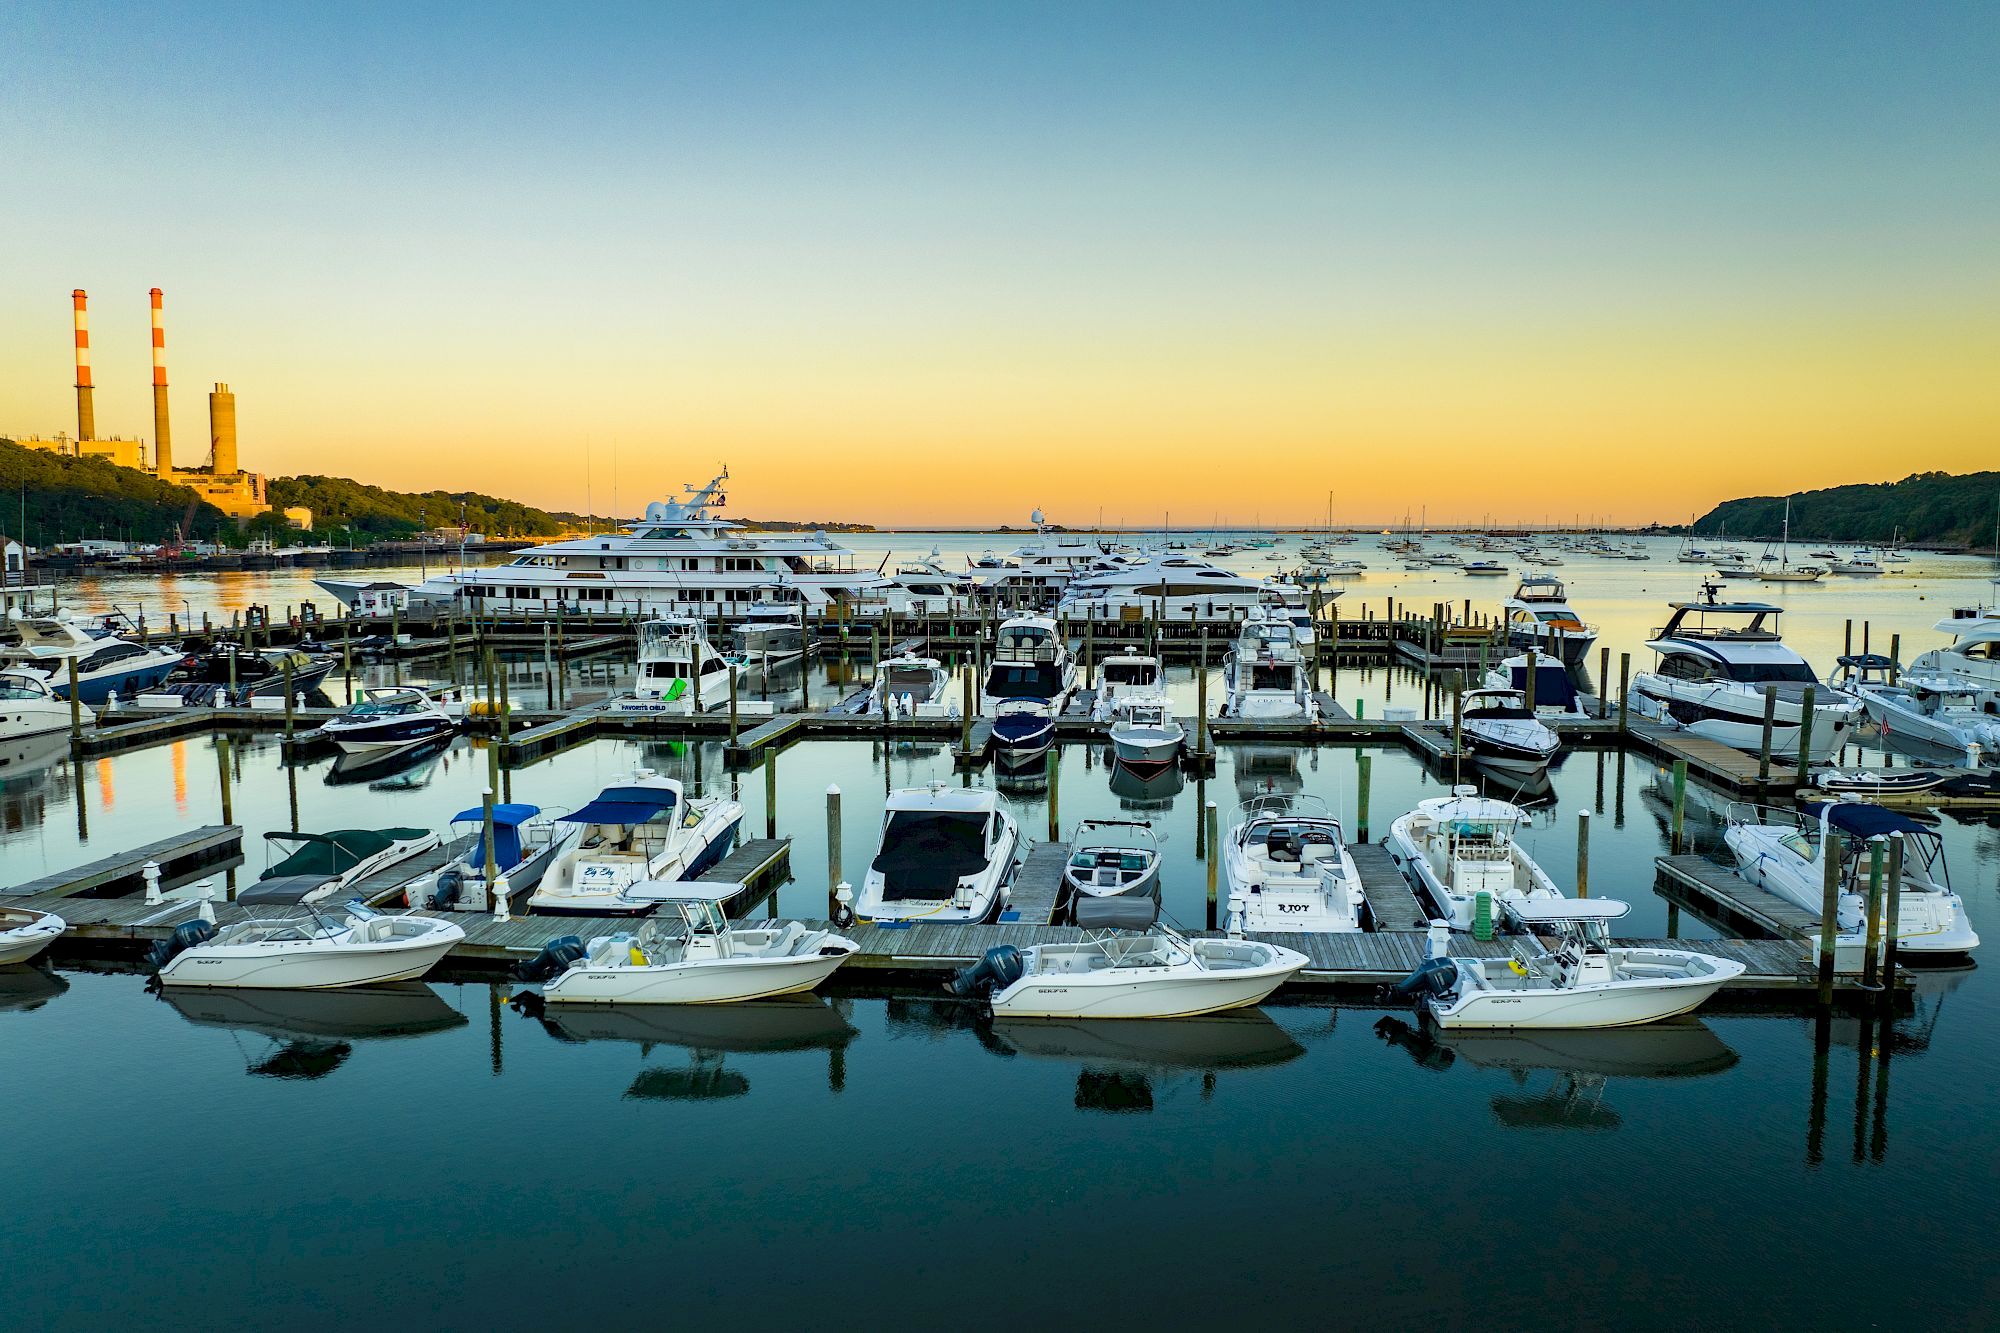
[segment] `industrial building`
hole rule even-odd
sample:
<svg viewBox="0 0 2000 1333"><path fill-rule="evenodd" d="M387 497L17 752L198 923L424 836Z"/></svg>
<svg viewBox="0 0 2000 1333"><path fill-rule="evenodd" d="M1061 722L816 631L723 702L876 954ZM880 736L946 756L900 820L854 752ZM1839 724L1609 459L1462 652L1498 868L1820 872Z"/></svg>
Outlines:
<svg viewBox="0 0 2000 1333"><path fill-rule="evenodd" d="M146 471L161 480L192 489L206 502L241 522L269 510L265 476L241 469L237 445L235 397L226 383L216 383L209 395L209 442L200 464L186 468L175 467L165 363L161 289L150 291L152 325L154 438L150 467L141 440L116 435L100 438L96 430L85 290L72 291L76 356L77 436L31 437L15 441L21 445L75 457L100 457L118 465Z"/></svg>

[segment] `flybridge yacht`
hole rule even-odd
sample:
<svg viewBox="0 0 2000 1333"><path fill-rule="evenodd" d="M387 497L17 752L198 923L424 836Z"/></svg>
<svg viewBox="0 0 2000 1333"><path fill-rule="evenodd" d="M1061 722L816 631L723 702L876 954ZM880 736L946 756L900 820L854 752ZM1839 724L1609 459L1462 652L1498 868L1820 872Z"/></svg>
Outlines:
<svg viewBox="0 0 2000 1333"><path fill-rule="evenodd" d="M972 598L976 583L969 574L952 572L943 565L940 551L934 548L927 557L899 564L890 578L908 599L910 612L921 614L937 612L948 613Z"/></svg>
<svg viewBox="0 0 2000 1333"><path fill-rule="evenodd" d="M1981 711L2000 714L2000 577L1995 577L1993 604L1959 607L1933 627L1954 637L1951 645L1923 653L1912 662L1910 671L1936 675L1976 691Z"/></svg>
<svg viewBox="0 0 2000 1333"><path fill-rule="evenodd" d="M463 603L488 611L543 613L613 612L707 618L738 613L754 602L793 601L810 610L835 607L861 615L907 610L909 596L881 571L857 565L853 552L822 533L745 532L739 525L711 514L725 504L726 470L702 487L687 486L684 498L649 504L642 518L622 523L622 530L550 543L522 553L506 564L438 573L409 591L410 605L447 606ZM354 583L327 579L319 585L351 607L355 602Z"/></svg>
<svg viewBox="0 0 2000 1333"><path fill-rule="evenodd" d="M1701 601L1672 603L1673 616L1648 644L1661 658L1655 671L1638 674L1631 683L1637 709L1652 718L1751 753L1761 750L1766 687L1775 691L1771 747L1776 756L1797 756L1806 687L1815 687L1809 757L1817 763L1827 760L1849 739L1864 714L1860 702L1820 683L1810 664L1783 643L1774 625L1782 609L1766 603L1725 603L1717 600L1718 585L1705 583Z"/></svg>
<svg viewBox="0 0 2000 1333"><path fill-rule="evenodd" d="M1583 664L1597 638L1597 629L1583 622L1570 605L1562 580L1550 575L1527 575L1520 580L1512 597L1505 604L1509 645L1519 649L1533 648L1547 654L1558 655L1567 666Z"/></svg>
<svg viewBox="0 0 2000 1333"><path fill-rule="evenodd" d="M1077 536L1048 533L1043 512L1037 508L1030 517L1037 530L1037 540L1015 550L1007 561L978 561L972 567L976 595L1009 606L1036 608L1052 606L1073 581L1098 567L1123 563L1104 542Z"/></svg>
<svg viewBox="0 0 2000 1333"><path fill-rule="evenodd" d="M993 714L1003 702L1028 701L1043 706L1051 717L1063 712L1076 688L1076 668L1054 620L1040 616L1020 616L1007 619L998 627L991 663L982 691L982 711Z"/></svg>

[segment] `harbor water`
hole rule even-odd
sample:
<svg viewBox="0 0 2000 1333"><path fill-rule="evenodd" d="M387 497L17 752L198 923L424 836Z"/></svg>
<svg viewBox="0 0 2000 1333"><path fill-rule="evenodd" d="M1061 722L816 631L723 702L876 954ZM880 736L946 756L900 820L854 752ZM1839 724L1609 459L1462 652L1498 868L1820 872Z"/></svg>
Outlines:
<svg viewBox="0 0 2000 1333"><path fill-rule="evenodd" d="M551 1015L509 1003L519 986L451 971L389 993L154 996L128 961L64 950L42 967L0 969L0 1107L9 1135L9 1306L21 1328L214 1327L219 1292L262 1324L328 1330L371 1320L434 1326L1075 1326L1357 1326L1442 1318L1574 1327L1787 1326L1810 1308L1814 1327L1980 1326L1993 1318L1987 1244L1995 1227L2000 991L1988 967L1925 971L1888 1020L1724 997L1693 1020L1625 1032L1432 1037L1406 1008L1284 999L1234 1016L1151 1024L999 1024L929 988L885 988L848 977L795 1004ZM0 872L10 884L218 820L225 771L253 877L270 830L434 826L478 802L489 772L483 745L466 739L400 774L349 782L326 756L289 766L272 733L190 739L76 763L59 736L0 754ZM931 782L998 784L1028 835L1049 837L1049 783L956 773L942 744L811 740L778 753L775 811L761 770L729 771L717 741L597 739L509 774L513 800L572 809L637 765L743 801L745 833L792 836L792 876L771 905L783 917L823 917L832 876L858 881L875 847L884 791ZM1214 777L1136 784L1109 768L1101 745L1061 749L1058 829L1088 817L1147 817L1163 836L1165 913L1185 927L1207 924L1201 812L1272 791L1317 794L1357 832L1360 755L1370 757L1368 835L1453 782L1398 746L1220 747ZM1652 860L1668 850L1670 798L1659 766L1635 754L1572 750L1524 800L1537 812L1526 843L1560 886L1575 885L1578 813L1591 811L1590 891L1632 904L1622 935L1668 933ZM1931 623L1987 591L1981 562L1918 556L1906 572L1863 583L1731 590L1787 606L1786 637L1826 674L1852 620L1910 656L1941 641ZM1642 640L1699 578L1660 541L1652 563L1573 560L1558 573L1613 652L1650 664ZM111 575L65 588L70 606L213 610L310 599L308 575L282 572L128 585ZM2000 825L1947 814L1938 827L1974 928L2000 938ZM1513 582L1402 572L1366 543L1351 552L1385 568L1351 585L1342 604L1502 598ZM1342 703L1418 707L1423 681L1404 667L1353 665L1335 683ZM854 687L821 662L778 684L823 706ZM896 535L900 555L998 549L1008 538ZM1697 849L1713 853L1725 797L1694 789L1688 811ZM569 664L571 692L614 689L629 664ZM842 863L828 866L826 792L841 789ZM1713 932L1684 912L1671 927L1693 939ZM1192 709L1193 679L1183 668L1173 690Z"/></svg>

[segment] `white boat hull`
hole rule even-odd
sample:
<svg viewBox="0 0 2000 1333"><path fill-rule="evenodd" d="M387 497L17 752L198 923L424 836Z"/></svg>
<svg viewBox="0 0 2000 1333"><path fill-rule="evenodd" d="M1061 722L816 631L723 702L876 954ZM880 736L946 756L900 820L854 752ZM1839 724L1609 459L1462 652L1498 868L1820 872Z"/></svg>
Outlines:
<svg viewBox="0 0 2000 1333"><path fill-rule="evenodd" d="M195 947L173 958L159 973L162 985L262 989L333 989L417 979L430 970L464 935L455 927L433 939L375 945L330 945L312 942Z"/></svg>
<svg viewBox="0 0 2000 1333"><path fill-rule="evenodd" d="M35 921L0 930L0 966L26 963L39 955L62 934L67 927L62 918L51 914L43 914Z"/></svg>
<svg viewBox="0 0 2000 1333"><path fill-rule="evenodd" d="M1641 983L1627 982L1552 989L1480 991L1460 1002L1426 999L1426 1007L1437 1024L1446 1029L1586 1029L1624 1027L1650 1023L1691 1012L1742 971L1742 965L1715 960L1720 966L1712 975ZM1627 951L1635 957L1646 951Z"/></svg>
<svg viewBox="0 0 2000 1333"><path fill-rule="evenodd" d="M1098 1018L1153 1019L1195 1016L1259 1004L1303 965L1303 960L1297 964L1189 977L1130 978L1103 982L1087 976L1028 976L993 999L993 1011L997 1018Z"/></svg>
<svg viewBox="0 0 2000 1333"><path fill-rule="evenodd" d="M654 967L597 968L578 965L544 987L544 999L549 1002L613 1004L717 1004L763 999L811 990L825 980L852 954L851 941L835 940L849 947L841 952L777 958L740 958L693 961Z"/></svg>

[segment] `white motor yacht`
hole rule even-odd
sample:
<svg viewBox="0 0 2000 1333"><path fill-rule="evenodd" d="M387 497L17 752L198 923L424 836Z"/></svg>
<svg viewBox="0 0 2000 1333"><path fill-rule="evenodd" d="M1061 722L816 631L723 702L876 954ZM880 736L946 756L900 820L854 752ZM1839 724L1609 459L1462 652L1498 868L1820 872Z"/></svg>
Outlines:
<svg viewBox="0 0 2000 1333"><path fill-rule="evenodd" d="M1387 844L1392 860L1438 919L1449 921L1454 930L1470 930L1482 915L1491 923L1508 920L1517 906L1559 900L1564 897L1516 836L1533 821L1528 812L1508 802L1479 796L1475 786L1457 786L1452 796L1425 800L1393 822Z"/></svg>
<svg viewBox="0 0 2000 1333"><path fill-rule="evenodd" d="M1531 649L1559 658L1567 666L1583 665L1599 636L1595 627L1585 623L1571 606L1563 582L1551 575L1527 575L1520 579L1512 597L1503 604L1508 642L1517 650Z"/></svg>
<svg viewBox="0 0 2000 1333"><path fill-rule="evenodd" d="M1119 653L1104 657L1097 665L1097 682L1092 711L1093 720L1108 721L1116 715L1118 702L1132 697L1152 700L1165 698L1164 674L1160 661L1155 655Z"/></svg>
<svg viewBox="0 0 2000 1333"><path fill-rule="evenodd" d="M1490 768L1515 772L1533 772L1545 768L1561 747L1557 733L1527 706L1525 691L1511 688L1485 688L1465 692L1459 699L1459 739L1467 752Z"/></svg>
<svg viewBox="0 0 2000 1333"><path fill-rule="evenodd" d="M1866 548L1858 548L1845 557L1836 557L1829 561L1827 568L1831 574L1849 577L1879 577L1885 572L1883 565L1875 558L1873 552Z"/></svg>
<svg viewBox="0 0 2000 1333"><path fill-rule="evenodd" d="M2000 577L1993 581L1994 598L1991 605L1975 604L1958 607L1933 627L1938 631L1953 636L1949 646L1926 651L1911 662L1910 671L1945 677L1979 691L1978 703L1983 711L2000 714Z"/></svg>
<svg viewBox="0 0 2000 1333"><path fill-rule="evenodd" d="M821 532L754 532L712 514L726 504L727 469L702 487L686 486L681 499L650 503L642 517L620 523L619 530L542 544L495 566L464 565L435 574L407 592L408 605L533 615L599 613L706 619L738 613L744 605L777 596L798 600L808 609L869 616L908 609L908 598L894 582L876 568L860 565L853 552ZM352 608L362 585L330 578L319 584ZM385 595L379 583L366 585L378 599Z"/></svg>
<svg viewBox="0 0 2000 1333"><path fill-rule="evenodd" d="M1977 767L1987 756L2000 756L2000 712L1986 712L1979 707L1980 691L1945 675L1922 672L1899 672L1894 660L1878 654L1858 654L1839 657L1833 685L1858 699L1885 739L1928 746L1951 752L1963 765Z"/></svg>
<svg viewBox="0 0 2000 1333"><path fill-rule="evenodd" d="M610 711L649 714L686 714L727 708L730 683L739 668L712 647L701 620L676 616L646 621L638 627L637 674L632 694L612 701Z"/></svg>
<svg viewBox="0 0 2000 1333"><path fill-rule="evenodd" d="M1280 612L1259 607L1250 610L1243 622L1237 640L1225 658L1223 668L1225 695L1220 716L1251 719L1318 719L1318 705L1312 695L1308 671L1297 640L1297 628Z"/></svg>
<svg viewBox="0 0 2000 1333"><path fill-rule="evenodd" d="M375 985L419 978L465 938L463 928L444 919L380 913L356 901L347 904L342 920L321 913L297 879L262 882L243 891L236 901L247 910L272 906L305 906L305 915L276 918L249 917L218 929L206 918L185 924L147 955L161 985L313 990Z"/></svg>
<svg viewBox="0 0 2000 1333"><path fill-rule="evenodd" d="M1076 688L1076 669L1066 643L1061 639L1056 620L1045 616L1025 615L1006 619L998 627L990 664L982 689L981 708L991 716L1003 702L1026 700L1040 704L1054 717L1065 709Z"/></svg>
<svg viewBox="0 0 2000 1333"><path fill-rule="evenodd" d="M1177 761L1186 742L1186 729L1173 715L1165 696L1130 695L1114 702L1109 736L1117 763L1137 775L1143 776L1164 771Z"/></svg>
<svg viewBox="0 0 2000 1333"><path fill-rule="evenodd" d="M1307 964L1307 956L1279 945L1243 939L1190 939L1162 924L1142 934L1106 933L1080 942L1033 945L1023 950L1001 945L953 980L952 989L964 998L987 992L995 1018L1080 1018L1119 1019L1188 1017L1256 1005Z"/></svg>
<svg viewBox="0 0 2000 1333"><path fill-rule="evenodd" d="M733 628L733 656L740 665L768 669L802 659L806 646L803 602L795 600L764 600L748 605ZM721 687L726 691L727 681L725 677ZM704 698L710 698L705 689Z"/></svg>
<svg viewBox="0 0 2000 1333"><path fill-rule="evenodd" d="M939 659L910 651L884 661L877 670L864 710L868 715L910 718L959 718L960 703L952 697L952 675Z"/></svg>
<svg viewBox="0 0 2000 1333"><path fill-rule="evenodd" d="M68 730L71 724L71 706L66 698L58 699L40 673L10 668L0 672L0 740L9 741Z"/></svg>
<svg viewBox="0 0 2000 1333"><path fill-rule="evenodd" d="M173 649L130 642L111 634L93 634L86 626L64 617L17 617L0 627L0 667L38 677L53 697L67 701L70 691L70 662L75 663L80 701L94 707L102 706L111 696L130 697L159 687L184 660L181 653Z"/></svg>
<svg viewBox="0 0 2000 1333"><path fill-rule="evenodd" d="M347 754L368 753L416 746L455 733L459 723L445 705L421 687L365 688L360 699L321 726L317 734Z"/></svg>
<svg viewBox="0 0 2000 1333"><path fill-rule="evenodd" d="M1768 811L1769 822L1757 822L1757 817L1732 818L1724 836L1742 877L1816 914L1823 910L1829 833L1842 835L1842 861L1836 872L1839 889L1838 930L1848 937L1866 937L1866 901L1872 861L1870 839L1902 836L1906 850L1898 912L1897 949L1907 953L1953 957L1971 952L1979 943L1959 895L1950 889L1941 837L1935 830L1900 813L1859 800L1801 804L1797 813ZM1879 928L1886 930L1888 886L1885 873Z"/></svg>
<svg viewBox="0 0 2000 1333"><path fill-rule="evenodd" d="M1717 585L1706 584L1700 601L1671 603L1673 615L1646 645L1660 656L1655 671L1639 673L1632 681L1633 706L1643 715L1753 754L1760 752L1767 687L1775 694L1772 753L1780 758L1798 754L1806 688L1815 687L1809 758L1824 763L1850 739L1863 714L1860 702L1821 683L1810 665L1782 642L1775 624L1783 609L1766 603L1727 603L1716 600Z"/></svg>
<svg viewBox="0 0 2000 1333"><path fill-rule="evenodd" d="M491 808L493 861L499 868L499 876L488 876L485 838L486 806L472 807L452 816L451 835L471 839L466 849L433 874L414 882L407 892L411 907L483 913L494 909L492 898L499 877L505 877L509 900L536 889L551 866L577 843L584 826L556 819L557 812L524 803L495 803Z"/></svg>
<svg viewBox="0 0 2000 1333"><path fill-rule="evenodd" d="M54 914L24 908L0 906L0 965L22 964L32 960L63 934L67 927L63 918Z"/></svg>
<svg viewBox="0 0 2000 1333"><path fill-rule="evenodd" d="M856 952L856 944L848 938L794 921L757 928L731 927L719 900L736 886L683 884L667 902L679 913L679 930L669 930L662 919L649 919L632 931L594 937L585 945L572 936L552 940L542 955L516 972L520 980L543 982L542 998L549 1003L620 1004L721 1004L768 999L813 990Z"/></svg>
<svg viewBox="0 0 2000 1333"><path fill-rule="evenodd" d="M1431 960L1391 991L1392 995L1415 999L1441 1028L1609 1028L1649 1023L1691 1011L1744 971L1742 963L1688 950L1626 947L1609 940L1605 925L1629 912L1627 903L1592 898L1523 906L1518 914L1531 933L1512 937L1513 957L1505 960L1451 957Z"/></svg>
<svg viewBox="0 0 2000 1333"><path fill-rule="evenodd" d="M938 550L934 548L926 558L899 564L890 578L908 600L908 611L914 614L951 613L970 603L976 589L975 580L968 574L947 569Z"/></svg>
<svg viewBox="0 0 2000 1333"><path fill-rule="evenodd" d="M677 882L695 879L730 852L737 836L743 812L740 803L724 797L687 797L681 783L642 767L560 821L581 827L581 834L548 867L528 902L532 912L564 915L645 915L653 912Z"/></svg>
<svg viewBox="0 0 2000 1333"><path fill-rule="evenodd" d="M1250 931L1350 932L1362 930L1362 913L1366 900L1357 868L1345 845L1340 824L1317 798L1302 795L1255 798L1244 802L1226 836L1223 851L1229 918L1235 928Z"/></svg>
<svg viewBox="0 0 2000 1333"><path fill-rule="evenodd" d="M1002 806L998 792L984 788L962 788L938 784L889 793L877 848L853 910L862 921L920 920L943 923L988 922L1000 913L1018 865L1021 838L1017 824Z"/></svg>
<svg viewBox="0 0 2000 1333"><path fill-rule="evenodd" d="M1183 554L1170 554L1139 562L1083 571L1068 583L1057 606L1058 613L1072 620L1088 619L1116 622L1135 616L1185 621L1191 613L1198 619L1224 619L1267 601L1271 586L1256 578L1227 570L1208 561Z"/></svg>

